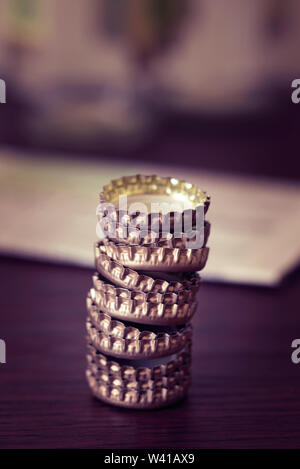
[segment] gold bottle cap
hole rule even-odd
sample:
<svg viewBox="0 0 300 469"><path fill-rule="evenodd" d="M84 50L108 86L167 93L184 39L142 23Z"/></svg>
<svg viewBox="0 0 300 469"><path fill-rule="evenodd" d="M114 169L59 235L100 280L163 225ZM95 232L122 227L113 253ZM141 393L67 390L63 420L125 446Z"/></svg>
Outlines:
<svg viewBox="0 0 300 469"><path fill-rule="evenodd" d="M166 196L172 203L180 201L188 203L192 208L187 210L179 211L171 211L165 214L161 212L155 213L138 213L139 223L139 227L146 226L150 226L151 221L155 222L156 226L160 225L161 227L170 225L171 233L176 226L183 226L184 215L191 215L192 226L196 224L196 218L197 208L202 207L206 213L210 203L210 197L207 193L191 183L168 177L161 177L154 175L147 176L143 175L134 175L120 178L112 181L104 187L100 195L100 206L98 211L98 215L100 219L108 214L105 204L112 204L115 208L115 217L116 221L126 224L136 219L137 213L131 213L127 210L118 210L118 201L120 197L126 195L127 197L147 195Z"/></svg>
<svg viewBox="0 0 300 469"><path fill-rule="evenodd" d="M99 370L104 371L108 374L121 378L125 381L133 381L144 382L150 380L155 380L174 373L175 372L180 372L186 367L190 367L191 361L191 343L189 340L184 349L177 353L168 356L152 359L132 360L116 359L112 360L112 358L100 352L88 341L87 346L88 353L87 358L90 369L91 369L95 375Z"/></svg>
<svg viewBox="0 0 300 469"><path fill-rule="evenodd" d="M202 270L205 266L208 257L209 249L206 247L198 249L186 249L159 247L137 246L133 246L121 244L116 244L111 241L105 240L95 243L95 258L99 258L100 253L104 253L109 257L119 263L127 267L144 271L185 272L194 272Z"/></svg>
<svg viewBox="0 0 300 469"><path fill-rule="evenodd" d="M183 280L164 280L162 274L160 278L155 278L152 276L140 273L128 267L125 267L120 263L112 259L96 247L96 257L95 261L98 272L111 282L122 287L137 291L159 293L176 293L178 297L177 304L179 301L190 301L192 295L193 298L198 291L200 284L200 278L198 274L194 273L185 276Z"/></svg>
<svg viewBox="0 0 300 469"><path fill-rule="evenodd" d="M190 344L187 345L186 350L174 355L158 360L137 361L135 362L123 360L113 361L108 357L98 352L92 344L88 343L88 352L87 359L88 363L87 374L86 372L88 382L94 395L108 403L135 408L151 408L165 406L181 398L187 390L190 380L190 367L191 361Z"/></svg>
<svg viewBox="0 0 300 469"><path fill-rule="evenodd" d="M118 358L133 359L141 359L161 357L175 353L181 350L190 342L192 335L192 326L188 324L181 328L177 327L160 329L144 330L140 328L132 326L120 321L111 319L111 316L95 308L91 307L88 312L88 317L86 325L89 340L99 352Z"/></svg>
<svg viewBox="0 0 300 469"><path fill-rule="evenodd" d="M195 292L190 290L190 295L181 295L180 292L178 294L171 292L162 293L156 292L144 292L140 291L130 290L126 288L118 287L110 283L106 282L99 277L99 274L95 273L93 276L93 286L95 290L101 293L110 295L115 296L122 296L122 297L138 301L144 303L149 302L154 303L175 304L173 303L181 304L190 302L195 300Z"/></svg>
<svg viewBox="0 0 300 469"><path fill-rule="evenodd" d="M93 307L114 317L122 320L144 324L150 324L158 326L182 325L190 321L196 310L197 306L197 302L178 304L143 302L121 296L116 296L100 292L92 288L87 297L87 310Z"/></svg>
<svg viewBox="0 0 300 469"><path fill-rule="evenodd" d="M177 234L169 232L162 232L158 233L150 230L144 231L140 229L129 230L127 226L112 220L108 217L106 217L105 222L102 227L104 233L106 237L115 243L119 243L133 245L146 245L149 247L163 247L184 249L188 248L190 243L195 243L196 239L196 230L192 233L181 233ZM210 233L210 224L208 221L204 221L203 234L203 243L199 245L199 248L206 246Z"/></svg>
<svg viewBox="0 0 300 469"><path fill-rule="evenodd" d="M107 384L95 377L91 371L87 368L86 375L89 386L93 395L105 403L115 406L141 410L162 408L173 404L184 398L187 393L190 383L190 376L187 376L181 383L170 388L164 387L160 387L153 389L141 390L124 388L111 384Z"/></svg>

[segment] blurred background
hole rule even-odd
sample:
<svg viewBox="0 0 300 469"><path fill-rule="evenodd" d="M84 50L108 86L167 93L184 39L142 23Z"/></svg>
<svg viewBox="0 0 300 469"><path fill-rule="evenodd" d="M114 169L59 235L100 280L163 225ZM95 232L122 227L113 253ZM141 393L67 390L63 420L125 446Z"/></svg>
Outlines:
<svg viewBox="0 0 300 469"><path fill-rule="evenodd" d="M291 81L300 76L299 50L300 40L300 3L296 0L106 0L0 0L0 77L7 82L7 103L0 105L1 216L6 222L0 241L1 251L79 262L91 265L90 242L95 236L94 211L102 184L125 173L150 172L178 176L204 186L212 195L211 219L215 223L211 241L215 256L208 265L208 277L259 283L258 269L262 283L276 283L299 259L299 185L298 130L300 122L300 109L291 100ZM292 247L275 272L274 250L281 242ZM75 230L78 235L72 249L66 241ZM261 250L252 251L259 238ZM267 239L275 240L271 246Z"/></svg>
<svg viewBox="0 0 300 469"><path fill-rule="evenodd" d="M292 81L300 77L300 0L0 0L0 78L6 82L6 104L0 103L0 337L7 343L7 363L0 368L0 447L55 447L202 448L299 447L299 368L291 360L291 343L299 335L300 269L300 177L299 148L300 104L292 103ZM96 238L96 208L101 187L112 179L138 173L174 177L194 183L212 195L207 220L211 222L210 251L199 294L199 308L194 318L193 383L189 399L164 413L124 413L92 401L84 379L85 359L84 322L86 296L94 269L93 244Z"/></svg>

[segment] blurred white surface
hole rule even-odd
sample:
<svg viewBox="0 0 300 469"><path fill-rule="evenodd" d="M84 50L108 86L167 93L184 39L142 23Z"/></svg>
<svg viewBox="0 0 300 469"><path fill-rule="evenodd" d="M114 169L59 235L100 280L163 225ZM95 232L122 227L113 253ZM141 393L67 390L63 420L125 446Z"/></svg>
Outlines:
<svg viewBox="0 0 300 469"><path fill-rule="evenodd" d="M0 252L10 253L86 266L93 266L93 243L96 238L96 208L101 187L112 179L125 175L140 173L172 176L195 183L210 193L212 200L207 216L212 225L211 235L208 244L211 250L206 268L201 275L205 279L264 285L276 285L289 270L298 263L300 255L300 187L286 183L224 175L192 169L169 166L157 166L127 162L104 161L95 162L53 158L29 158L4 149L0 153L0 215L2 228L0 232Z"/></svg>

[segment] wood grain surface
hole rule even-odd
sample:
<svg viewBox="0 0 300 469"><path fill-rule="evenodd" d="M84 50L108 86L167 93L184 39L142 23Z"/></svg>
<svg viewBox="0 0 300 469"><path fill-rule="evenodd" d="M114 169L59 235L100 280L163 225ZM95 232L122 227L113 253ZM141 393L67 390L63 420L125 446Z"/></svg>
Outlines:
<svg viewBox="0 0 300 469"><path fill-rule="evenodd" d="M7 342L7 363L0 366L0 448L220 448L277 448L300 447L300 366L291 363L291 341L300 337L299 307L300 273L296 273L280 288L275 290L249 287L203 284L199 293L199 309L194 319L193 382L187 399L168 409L153 411L129 411L107 406L91 397L84 375L85 363L84 327L85 319L85 295L91 283L92 271L70 267L3 258L0 265L1 295L0 338Z"/></svg>

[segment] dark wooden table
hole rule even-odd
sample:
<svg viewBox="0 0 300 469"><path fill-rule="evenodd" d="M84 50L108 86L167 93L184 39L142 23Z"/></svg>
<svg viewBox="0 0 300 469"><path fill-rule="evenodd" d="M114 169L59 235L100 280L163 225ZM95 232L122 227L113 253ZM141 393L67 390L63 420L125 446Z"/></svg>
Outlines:
<svg viewBox="0 0 300 469"><path fill-rule="evenodd" d="M7 363L0 365L0 448L39 448L44 447L67 448L273 448L300 447L300 366L291 363L291 341L300 336L299 308L300 274L296 273L280 288L276 290L216 284L203 284L199 294L199 309L194 321L195 330L194 341L193 382L188 399L166 410L152 411L129 411L107 406L91 397L84 377L85 361L84 331L85 313L85 295L90 285L92 271L77 268L3 258L0 265L1 291L0 305L1 309L0 338L5 339L7 347Z"/></svg>

